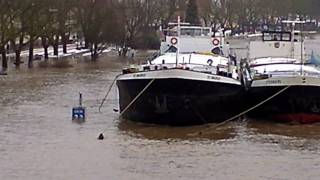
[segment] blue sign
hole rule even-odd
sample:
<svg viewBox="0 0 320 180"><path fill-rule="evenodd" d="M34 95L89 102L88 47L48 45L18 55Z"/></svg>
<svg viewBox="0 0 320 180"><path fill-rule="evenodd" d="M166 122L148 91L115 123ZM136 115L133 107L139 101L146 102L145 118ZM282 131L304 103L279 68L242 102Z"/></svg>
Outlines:
<svg viewBox="0 0 320 180"><path fill-rule="evenodd" d="M85 119L86 115L85 117L85 108L83 107L74 107L72 110L72 118L73 120L80 119Z"/></svg>

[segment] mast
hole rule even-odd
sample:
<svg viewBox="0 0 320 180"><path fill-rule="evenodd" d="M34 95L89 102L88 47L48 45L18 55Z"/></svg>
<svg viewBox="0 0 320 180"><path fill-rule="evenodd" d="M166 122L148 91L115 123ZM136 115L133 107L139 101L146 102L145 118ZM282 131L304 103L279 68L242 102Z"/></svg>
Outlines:
<svg viewBox="0 0 320 180"><path fill-rule="evenodd" d="M284 23L290 24L292 25L291 40L291 58L295 59L295 51L294 53L295 49L295 25L298 24L305 24L305 21L301 21L298 20L294 21L281 21ZM303 45L304 41L302 33L302 29L301 32L301 41L300 39L301 47L301 64L300 73L302 77L303 74L303 67L304 63L303 52Z"/></svg>
<svg viewBox="0 0 320 180"><path fill-rule="evenodd" d="M292 26L291 39L291 58L293 58L294 60L295 56L295 52L294 54L295 48L294 44L295 38L295 22L292 22Z"/></svg>
<svg viewBox="0 0 320 180"><path fill-rule="evenodd" d="M178 20L177 24L178 22L177 31L178 36L177 40L178 38L177 44L176 59L176 67L178 67L179 58L180 48L180 43L181 29L181 21L180 16L178 16Z"/></svg>
<svg viewBox="0 0 320 180"><path fill-rule="evenodd" d="M303 66L304 64L304 36L302 30L301 32L301 62ZM302 72L302 67L301 69L301 74Z"/></svg>

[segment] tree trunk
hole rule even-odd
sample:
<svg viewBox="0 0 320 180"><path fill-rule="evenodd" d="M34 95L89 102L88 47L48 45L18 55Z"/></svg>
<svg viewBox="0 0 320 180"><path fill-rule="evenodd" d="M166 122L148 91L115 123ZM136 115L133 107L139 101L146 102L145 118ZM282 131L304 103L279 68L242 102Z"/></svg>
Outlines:
<svg viewBox="0 0 320 180"><path fill-rule="evenodd" d="M62 38L63 48L63 53L66 54L67 52L67 36L64 34L62 34Z"/></svg>
<svg viewBox="0 0 320 180"><path fill-rule="evenodd" d="M20 35L19 41L18 48L17 46L16 53L16 65L19 67L21 63L21 52L24 45L24 37L25 37L23 34L21 37Z"/></svg>
<svg viewBox="0 0 320 180"><path fill-rule="evenodd" d="M48 47L49 47L48 41L46 37L41 37L42 43L43 49L44 47L44 59L47 60L49 59L48 51Z"/></svg>
<svg viewBox="0 0 320 180"><path fill-rule="evenodd" d="M122 54L123 57L126 57L127 55L128 49L125 45L125 47L123 47Z"/></svg>
<svg viewBox="0 0 320 180"><path fill-rule="evenodd" d="M47 44L45 47L44 45L44 59L47 60L49 59L48 48Z"/></svg>
<svg viewBox="0 0 320 180"><path fill-rule="evenodd" d="M20 36L19 40L19 44L16 44L15 40L11 40L10 42L11 42L12 49L14 50L15 54L15 60L14 65L15 63L16 67L19 67L21 63L21 52L24 45L23 43L24 37L25 36Z"/></svg>
<svg viewBox="0 0 320 180"><path fill-rule="evenodd" d="M91 51L91 57L93 61L96 61L98 57L97 50L97 45L95 42L92 46Z"/></svg>
<svg viewBox="0 0 320 180"><path fill-rule="evenodd" d="M33 54L34 46L34 42L32 38L29 39L31 39L29 45L29 54L28 67L31 68L33 67Z"/></svg>
<svg viewBox="0 0 320 180"><path fill-rule="evenodd" d="M87 39L86 37L85 39L85 43L84 48L87 49L89 48L89 44L90 44L88 40Z"/></svg>
<svg viewBox="0 0 320 180"><path fill-rule="evenodd" d="M217 26L216 28L217 24L215 21L213 28L213 37L216 37L217 28L216 30Z"/></svg>
<svg viewBox="0 0 320 180"><path fill-rule="evenodd" d="M60 55L59 54L58 50L59 48L59 36L56 36L56 37L53 44L54 54L56 56Z"/></svg>
<svg viewBox="0 0 320 180"><path fill-rule="evenodd" d="M18 67L19 69L21 62L21 51L19 47L16 51L15 49L15 63L16 67Z"/></svg>
<svg viewBox="0 0 320 180"><path fill-rule="evenodd" d="M53 52L55 56L58 56L59 55L58 48L59 48L57 44L55 44L54 42L53 47L54 52Z"/></svg>
<svg viewBox="0 0 320 180"><path fill-rule="evenodd" d="M1 46L0 48L2 59L2 70L5 71L7 70L8 66L7 58L6 51L4 46Z"/></svg>

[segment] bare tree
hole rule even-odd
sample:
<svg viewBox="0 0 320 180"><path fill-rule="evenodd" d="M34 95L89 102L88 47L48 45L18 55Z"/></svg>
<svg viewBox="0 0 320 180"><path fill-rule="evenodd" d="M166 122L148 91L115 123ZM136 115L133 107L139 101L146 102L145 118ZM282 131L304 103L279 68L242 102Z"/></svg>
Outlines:
<svg viewBox="0 0 320 180"><path fill-rule="evenodd" d="M115 3L110 0L99 0L89 1L83 0L78 2L76 12L77 21L83 33L85 41L85 46L91 50L91 56L94 61L98 56L99 52L105 48L106 44L111 43L115 43L120 40L119 35L123 32L121 29L122 26L119 25L119 21L116 20L119 18L115 10L116 6Z"/></svg>
<svg viewBox="0 0 320 180"><path fill-rule="evenodd" d="M0 1L0 50L2 61L2 69L5 71L8 67L7 57L6 52L6 46L9 41L14 35L14 29L15 25L14 21L16 13L14 11L12 1Z"/></svg>

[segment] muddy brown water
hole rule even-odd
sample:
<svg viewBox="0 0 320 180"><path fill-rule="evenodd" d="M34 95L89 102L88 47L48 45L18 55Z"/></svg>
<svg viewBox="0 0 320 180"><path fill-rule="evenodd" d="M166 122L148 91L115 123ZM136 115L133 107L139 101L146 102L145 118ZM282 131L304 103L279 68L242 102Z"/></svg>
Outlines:
<svg viewBox="0 0 320 180"><path fill-rule="evenodd" d="M105 57L94 63L86 61L74 60L71 66L58 66L50 67L42 65L31 70L24 68L19 70L11 69L8 76L0 76L0 180L69 180L73 179L82 180L118 179L122 180L181 179L191 180L196 179L237 179L241 180L256 179L319 179L320 173L320 125L292 125L246 119L240 120L226 125L217 129L212 129L206 125L193 127L168 127L142 124L119 120L118 114L112 110L118 108L117 99L117 91L114 87L101 113L98 109L108 87L124 65L131 60L123 60L113 57ZM87 109L87 120L83 122L71 122L71 108L78 104L78 92L82 92L84 97L84 105ZM105 140L101 141L97 140L97 136L104 131Z"/></svg>

